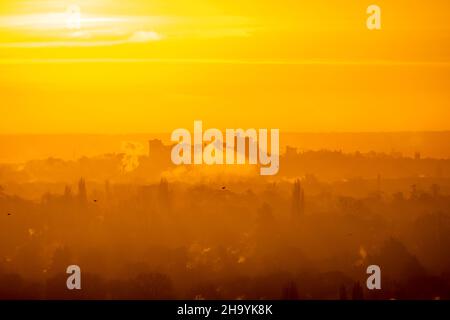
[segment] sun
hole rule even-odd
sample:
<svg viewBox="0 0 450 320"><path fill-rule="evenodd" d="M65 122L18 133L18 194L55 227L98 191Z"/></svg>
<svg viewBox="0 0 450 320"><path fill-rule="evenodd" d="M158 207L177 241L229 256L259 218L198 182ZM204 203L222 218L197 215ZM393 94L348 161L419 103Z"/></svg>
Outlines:
<svg viewBox="0 0 450 320"><path fill-rule="evenodd" d="M66 27L71 30L76 30L81 29L81 10L79 6L75 4L72 4L67 7L66 14Z"/></svg>

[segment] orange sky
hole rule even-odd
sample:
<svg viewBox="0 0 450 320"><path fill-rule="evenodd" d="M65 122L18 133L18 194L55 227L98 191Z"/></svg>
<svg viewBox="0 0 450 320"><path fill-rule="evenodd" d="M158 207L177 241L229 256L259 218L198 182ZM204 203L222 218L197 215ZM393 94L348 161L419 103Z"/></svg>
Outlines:
<svg viewBox="0 0 450 320"><path fill-rule="evenodd" d="M265 0L238 2L221 0L123 1L99 0L55 1L6 1L0 2L0 133L100 133L167 132L179 127L191 128L194 120L202 120L207 128L260 127L279 128L283 131L370 131L450 130L450 94L448 90L450 65L450 24L447 18L450 2L443 0L429 2L417 1L274 1ZM366 7L374 2L382 8L382 31L366 30ZM67 14L68 8L80 10L80 16ZM80 26L71 24L75 16Z"/></svg>

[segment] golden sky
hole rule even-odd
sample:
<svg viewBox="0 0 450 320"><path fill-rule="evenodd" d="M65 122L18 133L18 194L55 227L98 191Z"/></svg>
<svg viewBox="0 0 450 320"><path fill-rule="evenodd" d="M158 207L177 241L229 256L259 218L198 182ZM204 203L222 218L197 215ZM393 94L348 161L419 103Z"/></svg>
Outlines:
<svg viewBox="0 0 450 320"><path fill-rule="evenodd" d="M214 0L79 0L71 1L41 0L37 1L3 0L0 4L0 133L106 133L167 132L179 127L191 127L194 120L202 120L207 127L231 128L236 126L279 128L283 131L370 131L450 130L449 92L450 42L449 2L445 0L421 1L349 1L250 0L244 1ZM366 28L366 7L374 2L382 9L382 30L371 31Z"/></svg>

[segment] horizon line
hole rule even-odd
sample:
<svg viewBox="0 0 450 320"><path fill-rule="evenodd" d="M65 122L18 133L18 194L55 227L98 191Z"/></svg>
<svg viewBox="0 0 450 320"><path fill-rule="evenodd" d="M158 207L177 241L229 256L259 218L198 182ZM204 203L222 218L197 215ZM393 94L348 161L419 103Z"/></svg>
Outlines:
<svg viewBox="0 0 450 320"><path fill-rule="evenodd" d="M95 136L120 136L127 135L125 136L138 135L169 135L172 133L169 131L165 132L140 132L110 133L102 132L98 133L92 132L66 132L56 133L58 132L36 133L22 132L16 133L0 133L0 136L68 136L84 136L88 135ZM395 130L389 131L385 130L375 131L357 131L359 130L351 131L284 131L280 130L280 134L391 134L430 133L450 133L450 129L445 129L443 130ZM254 128L257 130L260 128Z"/></svg>
<svg viewBox="0 0 450 320"><path fill-rule="evenodd" d="M446 67L450 67L450 61L406 61L383 59L351 60L310 59L292 60L239 59L224 59L168 58L27 58L16 59L4 58L0 58L0 65L42 64L49 64L53 63L58 64L89 63L151 63L174 64L224 64L247 65L341 65L356 66L360 65L397 66L423 66Z"/></svg>

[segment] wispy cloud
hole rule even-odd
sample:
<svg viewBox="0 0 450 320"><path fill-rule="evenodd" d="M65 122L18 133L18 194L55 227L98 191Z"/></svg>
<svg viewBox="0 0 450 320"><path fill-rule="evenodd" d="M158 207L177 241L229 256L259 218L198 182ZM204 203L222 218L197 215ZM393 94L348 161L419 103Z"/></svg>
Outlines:
<svg viewBox="0 0 450 320"><path fill-rule="evenodd" d="M41 13L37 14L13 15L0 17L0 30L14 36L3 38L9 40L0 41L0 48L47 48L113 46L134 43L146 43L168 39L242 37L249 37L254 29L245 18L221 16L213 18L207 17L200 18L186 17L142 16L104 16L80 15L79 28L68 28L68 13Z"/></svg>
<svg viewBox="0 0 450 320"><path fill-rule="evenodd" d="M147 43L162 40L163 36L153 31L136 31L128 37L123 39L109 40L97 40L93 41L89 40L88 41L78 40L54 41L25 42L0 43L0 48L53 48L76 47L88 47L111 46L138 43ZM79 37L84 38L90 38L89 33L84 33Z"/></svg>
<svg viewBox="0 0 450 320"><path fill-rule="evenodd" d="M19 29L23 30L27 29L37 31L56 29L66 29L67 25L68 17L67 13L53 12L49 13L14 15L0 17L0 27L4 29ZM104 25L115 23L126 23L131 18L127 17L101 17L87 16L79 18L84 27L88 28L93 26Z"/></svg>

